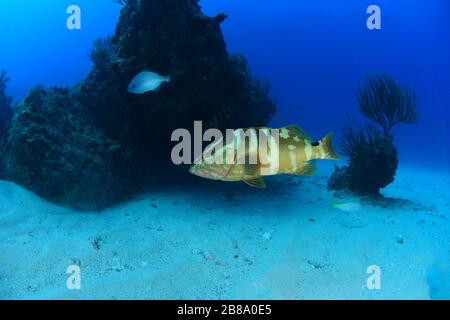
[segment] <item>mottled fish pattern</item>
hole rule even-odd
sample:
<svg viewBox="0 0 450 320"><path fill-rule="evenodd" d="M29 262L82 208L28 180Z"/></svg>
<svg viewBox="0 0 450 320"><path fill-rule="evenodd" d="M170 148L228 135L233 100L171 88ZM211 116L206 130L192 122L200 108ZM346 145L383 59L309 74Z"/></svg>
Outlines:
<svg viewBox="0 0 450 320"><path fill-rule="evenodd" d="M244 132L250 129L258 142L259 134L260 130L265 135L268 145L267 159L262 159L256 155L257 162L253 164L249 163L249 157L258 153L257 145L250 146L247 139L242 140L239 130L235 131L234 142L225 146L222 139L209 145L205 150L205 154L211 154L204 158L204 162L191 166L190 172L195 175L208 179L226 181L243 181L254 187L261 188L266 187L263 177L281 174L285 174L305 176L309 176L313 174L315 170L315 165L312 160L322 159L327 160L338 160L339 158L332 146L332 133L328 134L325 138L317 142L313 142L309 136L298 126L293 125L278 129L278 141L274 140L273 129L269 128L254 128L242 129ZM233 162L223 162L226 164L220 164L214 163L216 152L226 157L227 152L232 152L232 154L238 154L238 149L244 147L246 148L244 163L240 159L234 158Z"/></svg>

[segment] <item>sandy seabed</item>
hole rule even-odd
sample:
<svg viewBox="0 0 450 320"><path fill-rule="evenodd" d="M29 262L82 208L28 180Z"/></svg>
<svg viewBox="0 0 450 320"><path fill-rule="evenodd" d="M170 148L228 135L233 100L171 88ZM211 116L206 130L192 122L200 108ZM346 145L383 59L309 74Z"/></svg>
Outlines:
<svg viewBox="0 0 450 320"><path fill-rule="evenodd" d="M310 178L280 178L268 180L269 190L250 190L243 184L222 185L211 181L197 188L182 186L145 194L130 202L99 212L78 212L49 203L13 183L0 181L0 299L430 299L450 298L450 175L442 171L425 171L411 167L401 167L395 182L383 191L384 196L409 200L408 204L383 206L362 202L362 209L356 212L345 212L331 207L333 193L326 191L326 181L333 167L321 165L320 173ZM66 285L68 265L81 265L81 290L69 290ZM367 286L367 268L373 264L381 269L381 290L369 290ZM339 201L359 201L354 198Z"/></svg>

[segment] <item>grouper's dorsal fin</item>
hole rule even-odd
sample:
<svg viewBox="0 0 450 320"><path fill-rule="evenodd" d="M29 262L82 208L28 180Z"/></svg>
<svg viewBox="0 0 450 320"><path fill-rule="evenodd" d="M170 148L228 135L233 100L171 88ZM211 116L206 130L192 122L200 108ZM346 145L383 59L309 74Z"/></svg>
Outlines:
<svg viewBox="0 0 450 320"><path fill-rule="evenodd" d="M281 129L281 130L286 129L289 131L289 135L292 137L296 137L296 136L300 138L311 140L311 139L309 136L300 126L296 125L290 125Z"/></svg>
<svg viewBox="0 0 450 320"><path fill-rule="evenodd" d="M299 170L293 173L293 175L304 176L312 176L315 172L316 171L316 167L315 163L311 162L306 162Z"/></svg>
<svg viewBox="0 0 450 320"><path fill-rule="evenodd" d="M264 189L266 188L266 184L263 178L261 177L257 177L253 178L245 179L243 181L248 185L255 188Z"/></svg>

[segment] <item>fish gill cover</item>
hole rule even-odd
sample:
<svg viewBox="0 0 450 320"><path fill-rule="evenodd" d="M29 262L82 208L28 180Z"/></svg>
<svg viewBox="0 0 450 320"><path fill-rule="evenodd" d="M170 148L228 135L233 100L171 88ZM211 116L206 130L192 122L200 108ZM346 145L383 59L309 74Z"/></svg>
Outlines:
<svg viewBox="0 0 450 320"><path fill-rule="evenodd" d="M175 128L191 128L194 120L202 120L205 127L226 128L267 125L276 109L268 96L269 88L266 83L251 76L245 58L240 55L228 55L220 24L227 18L223 13L211 18L203 14L197 0L129 0L124 3L114 36L96 41L89 54L94 65L88 77L75 86L68 88L34 88L19 107L5 144L5 176L50 200L78 208L95 209L110 205L136 191L149 181L149 175L167 165L170 146L170 135ZM145 69L170 76L171 81L162 85L158 93L135 96L127 92L127 86L136 74Z"/></svg>

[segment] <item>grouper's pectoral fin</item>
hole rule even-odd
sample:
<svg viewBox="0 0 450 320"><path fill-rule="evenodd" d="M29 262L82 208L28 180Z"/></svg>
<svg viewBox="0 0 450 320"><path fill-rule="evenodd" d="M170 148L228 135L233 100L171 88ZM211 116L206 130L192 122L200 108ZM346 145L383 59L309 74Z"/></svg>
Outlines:
<svg viewBox="0 0 450 320"><path fill-rule="evenodd" d="M263 178L261 177L257 177L253 178L245 179L243 181L248 185L255 188L264 189L267 187L265 182Z"/></svg>
<svg viewBox="0 0 450 320"><path fill-rule="evenodd" d="M293 173L293 175L302 176L312 176L315 172L316 171L316 167L315 163L310 162L306 162L299 170Z"/></svg>

